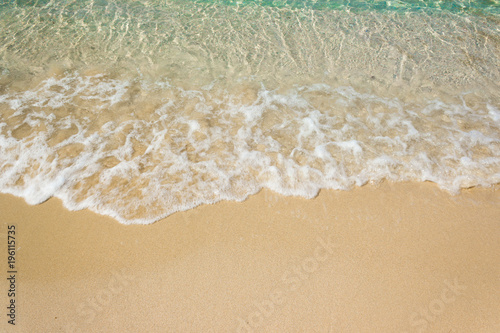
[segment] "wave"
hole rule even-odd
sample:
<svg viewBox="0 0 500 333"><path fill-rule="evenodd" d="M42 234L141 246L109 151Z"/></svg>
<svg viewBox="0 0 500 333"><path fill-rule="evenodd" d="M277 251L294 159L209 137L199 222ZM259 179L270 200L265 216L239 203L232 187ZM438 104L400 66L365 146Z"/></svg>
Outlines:
<svg viewBox="0 0 500 333"><path fill-rule="evenodd" d="M393 181L431 181L453 193L467 187L492 185L500 182L500 110L491 102L483 102L477 95L465 93L459 97L459 103L449 103L438 99L410 102L359 92L350 86L333 87L323 83L292 87L285 91L271 90L249 79L227 89L224 80L190 90L164 81L154 82L118 80L102 75L87 76L74 74L46 79L34 89L0 95L0 191L25 198L28 203L37 204L53 196L60 198L66 207L73 210L88 208L98 213L111 216L123 223L150 223L176 212L224 200L243 200L265 187L281 194L312 198L322 189L346 189L386 179Z"/></svg>

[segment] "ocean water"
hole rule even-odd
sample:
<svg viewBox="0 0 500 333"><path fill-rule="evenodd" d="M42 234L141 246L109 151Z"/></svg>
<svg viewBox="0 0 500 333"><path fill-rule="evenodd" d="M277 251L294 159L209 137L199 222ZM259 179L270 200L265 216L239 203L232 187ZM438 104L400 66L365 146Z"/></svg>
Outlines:
<svg viewBox="0 0 500 333"><path fill-rule="evenodd" d="M112 217L123 223L151 223L172 213L223 200L243 200L265 187L281 194L313 198L322 189L349 190L356 186L383 181L431 181L451 193L475 186L487 187L500 182L500 0L465 1L229 0L143 0L139 1L69 0L0 1L0 191L22 197L30 204L38 204L52 197L59 197L67 208L74 210L87 208Z"/></svg>

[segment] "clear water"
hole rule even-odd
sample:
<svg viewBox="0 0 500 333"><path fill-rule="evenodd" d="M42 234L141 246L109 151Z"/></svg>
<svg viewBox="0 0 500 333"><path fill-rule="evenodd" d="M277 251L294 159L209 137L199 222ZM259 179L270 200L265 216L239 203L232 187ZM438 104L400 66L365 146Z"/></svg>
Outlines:
<svg viewBox="0 0 500 333"><path fill-rule="evenodd" d="M393 181L431 181L453 193L473 186L489 186L500 182L500 1L255 1L222 0L210 1L97 1L0 1L0 191L23 197L32 205L56 196L70 209L88 209L111 216L123 223L150 223L175 212L222 200L243 200L265 187L282 194L312 198L323 188L346 190L385 179Z"/></svg>

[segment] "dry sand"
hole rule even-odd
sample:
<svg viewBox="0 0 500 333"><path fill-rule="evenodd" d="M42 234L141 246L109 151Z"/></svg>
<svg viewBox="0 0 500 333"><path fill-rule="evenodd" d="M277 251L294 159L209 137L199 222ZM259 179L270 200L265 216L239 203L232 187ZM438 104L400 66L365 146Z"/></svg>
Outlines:
<svg viewBox="0 0 500 333"><path fill-rule="evenodd" d="M173 215L152 225L122 225L112 219L87 211L69 212L56 198L37 206L29 206L22 199L0 194L0 214L3 276L0 290L3 312L0 329L7 332L447 332L500 332L500 188L464 190L459 196L452 196L430 183L385 183L379 186L367 186L349 191L322 191L316 199L286 198L265 190L242 203L224 202ZM8 324L7 225L16 225L16 327Z"/></svg>

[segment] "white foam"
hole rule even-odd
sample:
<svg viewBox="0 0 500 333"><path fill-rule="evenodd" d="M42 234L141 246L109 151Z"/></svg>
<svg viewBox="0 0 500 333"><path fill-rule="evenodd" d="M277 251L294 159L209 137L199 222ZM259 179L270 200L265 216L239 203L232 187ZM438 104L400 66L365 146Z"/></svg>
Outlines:
<svg viewBox="0 0 500 333"><path fill-rule="evenodd" d="M488 103L487 105L488 113L490 117L494 122L499 123L500 123L500 109Z"/></svg>
<svg viewBox="0 0 500 333"><path fill-rule="evenodd" d="M0 95L0 107L14 111L11 117L25 117L15 126L0 121L0 191L23 197L29 204L37 204L53 196L59 197L69 209L89 209L115 218L124 223L150 223L175 212L223 200L242 200L265 187L282 194L313 198L321 188L346 189L385 179L396 181L432 181L453 194L465 187L490 185L500 182L500 128L497 108L492 103L473 108L458 98L456 105L436 100L407 104L397 99L357 92L353 87L334 87L324 84L296 87L280 93L261 87L255 94L255 99L243 102L238 94L221 88L216 81L195 90L173 85L140 84L140 91L134 94L136 102L123 111L118 102L128 100L137 87L134 83L98 76L88 77L72 74L60 79L50 78L34 89L18 93ZM120 121L121 113L141 108L155 98L160 101L152 112ZM86 107L90 112L79 118L71 110ZM28 125L32 132L16 136L22 125ZM54 144L49 143L65 131L71 131ZM452 121L442 122L443 113Z"/></svg>
<svg viewBox="0 0 500 333"><path fill-rule="evenodd" d="M350 141L339 142L335 142L335 144L344 150L346 150L354 154L355 155L359 155L362 153L362 149L358 141L354 140L348 140Z"/></svg>

